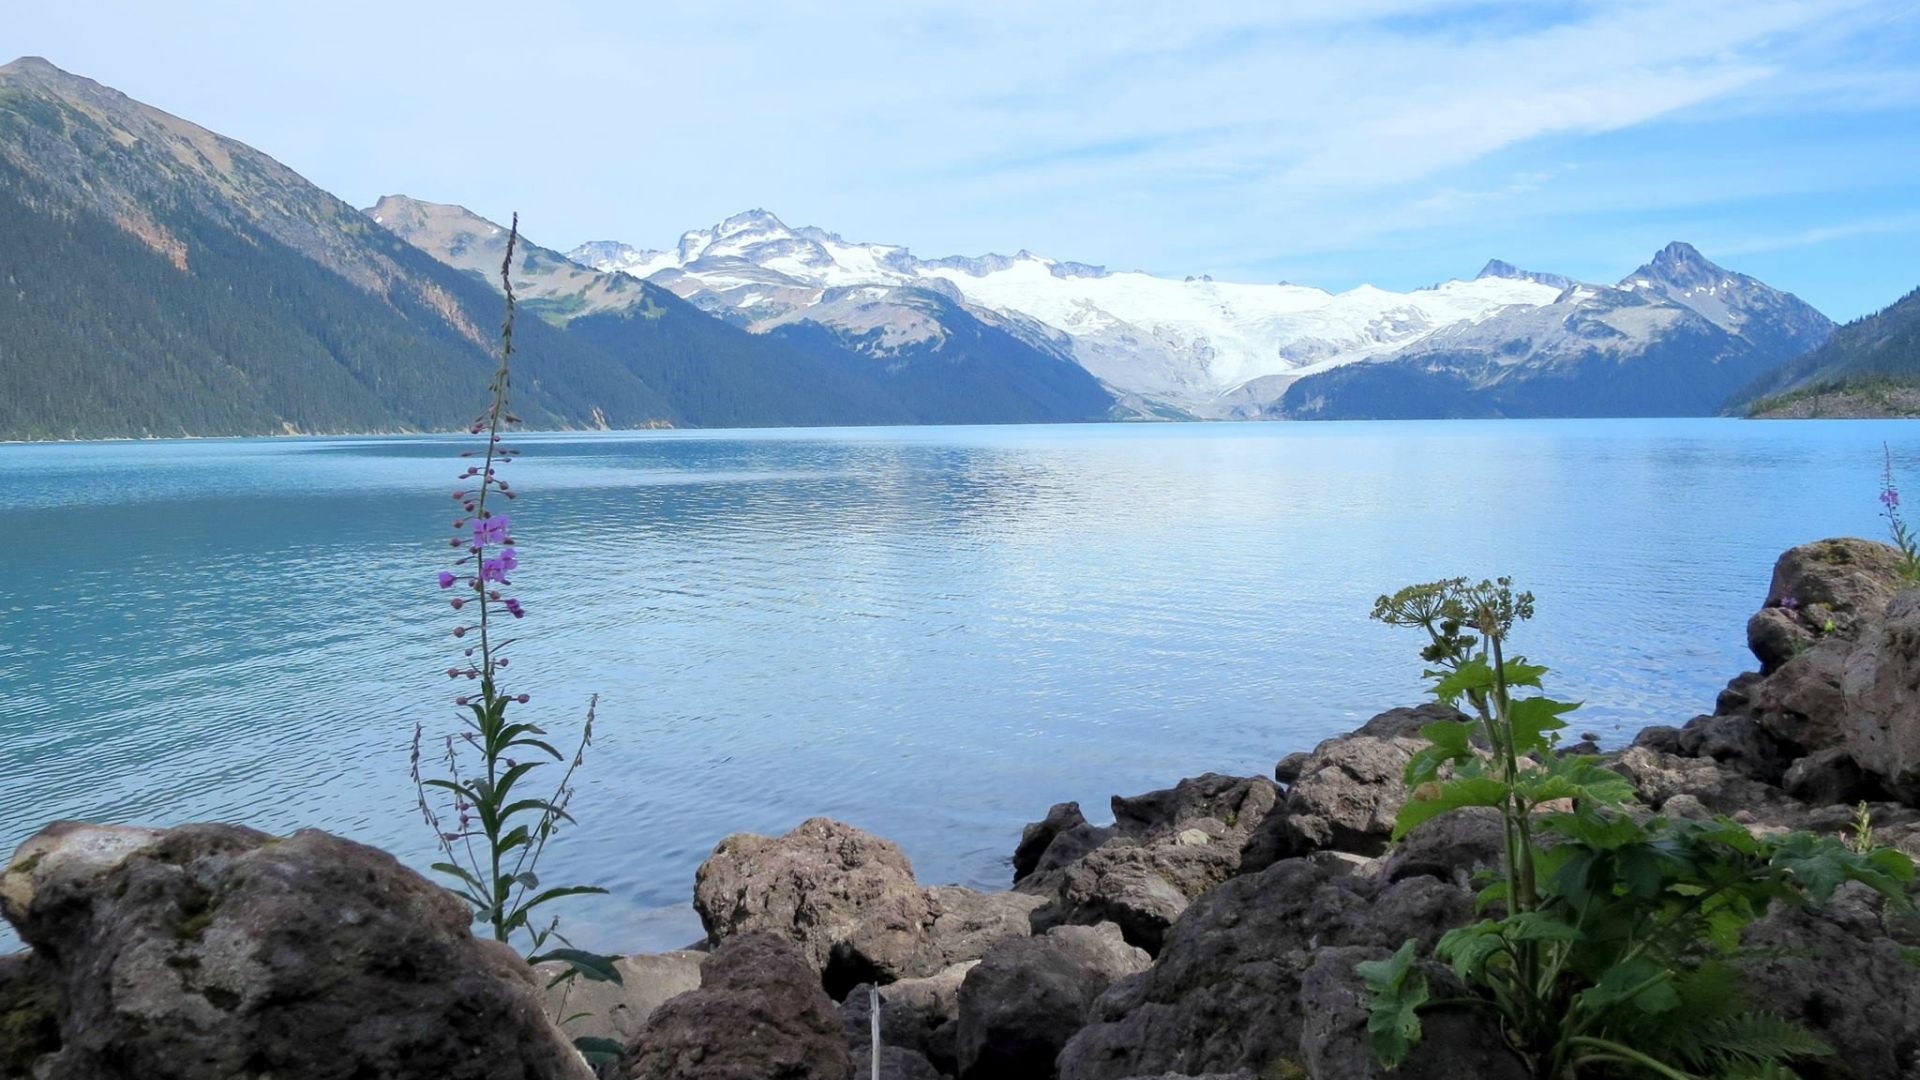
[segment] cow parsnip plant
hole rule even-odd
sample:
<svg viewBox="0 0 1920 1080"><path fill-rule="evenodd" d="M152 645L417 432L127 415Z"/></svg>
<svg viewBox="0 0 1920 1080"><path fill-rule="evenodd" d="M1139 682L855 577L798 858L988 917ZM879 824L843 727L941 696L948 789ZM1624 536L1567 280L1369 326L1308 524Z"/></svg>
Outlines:
<svg viewBox="0 0 1920 1080"><path fill-rule="evenodd" d="M1846 881L1862 882L1905 909L1915 867L1905 855L1804 832L1760 838L1726 816L1697 822L1632 812L1633 786L1590 756L1555 753L1564 716L1578 706L1540 693L1547 669L1508 652L1508 635L1533 613L1533 598L1502 579L1471 584L1461 578L1416 585L1377 600L1373 618L1426 633L1423 651L1436 698L1468 715L1421 728L1429 743L1406 767L1410 797L1396 822L1395 839L1443 812L1483 806L1498 812L1506 845L1498 874L1478 894L1479 921L1444 934L1433 951L1471 991L1471 997L1436 1000L1410 940L1391 957L1356 968L1373 995L1367 1035L1375 1055L1389 1068L1403 1061L1421 1037L1420 1011L1437 1007L1491 1007L1508 1044L1540 1080L1633 1075L1679 1080L1792 1077L1791 1061L1833 1052L1813 1035L1784 1019L1748 1008L1730 959L1738 950L1741 930L1776 904L1823 903Z"/></svg>

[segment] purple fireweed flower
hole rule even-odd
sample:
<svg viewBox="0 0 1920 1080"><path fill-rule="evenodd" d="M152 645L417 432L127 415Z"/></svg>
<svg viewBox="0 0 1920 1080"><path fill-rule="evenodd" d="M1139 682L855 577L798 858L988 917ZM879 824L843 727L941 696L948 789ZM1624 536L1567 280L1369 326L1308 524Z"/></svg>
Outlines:
<svg viewBox="0 0 1920 1080"><path fill-rule="evenodd" d="M1778 603L1779 607L1791 610L1798 608L1799 604L1798 599L1792 596L1787 596L1780 599Z"/></svg>
<svg viewBox="0 0 1920 1080"><path fill-rule="evenodd" d="M504 603L506 610L516 619L523 617L525 613L523 608L519 601L515 598L508 598Z"/></svg>
<svg viewBox="0 0 1920 1080"><path fill-rule="evenodd" d="M438 575L439 587L443 589L450 588L457 580L456 575L451 572L443 570Z"/></svg>
<svg viewBox="0 0 1920 1080"><path fill-rule="evenodd" d="M482 561L482 580L507 584L506 573L517 568L518 564L517 556L513 547L502 547L498 556Z"/></svg>
<svg viewBox="0 0 1920 1080"><path fill-rule="evenodd" d="M501 543L506 539L510 522L507 515L494 515L479 520L473 523L473 546L480 547L492 543Z"/></svg>

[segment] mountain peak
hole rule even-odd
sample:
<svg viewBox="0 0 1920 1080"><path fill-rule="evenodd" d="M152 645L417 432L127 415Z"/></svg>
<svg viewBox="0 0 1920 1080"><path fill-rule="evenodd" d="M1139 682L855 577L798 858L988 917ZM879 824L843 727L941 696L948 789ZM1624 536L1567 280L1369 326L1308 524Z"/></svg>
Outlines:
<svg viewBox="0 0 1920 1080"><path fill-rule="evenodd" d="M1476 276L1475 280L1491 278L1531 281L1566 289L1574 284L1573 280L1563 275L1525 270L1501 259L1495 258L1489 260Z"/></svg>
<svg viewBox="0 0 1920 1080"><path fill-rule="evenodd" d="M1713 283L1728 277L1729 272L1707 259L1692 245L1681 241L1673 241L1657 252L1651 261L1629 276L1629 280L1636 278L1646 278L1685 288L1689 288Z"/></svg>
<svg viewBox="0 0 1920 1080"><path fill-rule="evenodd" d="M715 228L715 234L719 237L727 237L746 232L786 232L790 231L783 221L772 213L762 208L754 208L727 217Z"/></svg>
<svg viewBox="0 0 1920 1080"><path fill-rule="evenodd" d="M66 74L45 58L37 55L28 55L19 57L4 65L0 65L0 73L21 73L29 71Z"/></svg>

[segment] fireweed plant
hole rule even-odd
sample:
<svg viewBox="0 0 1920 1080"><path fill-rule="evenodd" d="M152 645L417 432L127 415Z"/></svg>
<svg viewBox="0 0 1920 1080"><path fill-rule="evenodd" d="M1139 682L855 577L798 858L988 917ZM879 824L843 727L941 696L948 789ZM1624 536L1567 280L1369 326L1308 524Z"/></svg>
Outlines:
<svg viewBox="0 0 1920 1080"><path fill-rule="evenodd" d="M544 886L536 871L549 841L569 816L573 777L591 740L597 698L590 700L577 746L569 757L553 745L543 727L518 719L516 707L530 703L529 694L504 690L501 675L510 666L502 623L512 626L528 614L518 598L507 594L521 555L510 516L497 508L518 494L501 474L521 451L502 445L502 431L519 420L508 409L515 306L509 271L518 236L515 214L500 274L506 300L498 368L490 385L490 404L468 430L487 439L483 449L462 451L469 461L451 498L462 507L449 545L461 553L437 578L459 620L451 635L463 644L460 662L445 670L448 678L474 684L478 689L455 697L463 727L444 737L446 776L429 778L422 773L423 727L416 725L410 764L420 809L445 858L431 867L454 881L453 890L472 906L474 922L484 924L496 941L520 945L529 963L558 960L564 967L548 986L562 985L559 1023L580 1018L565 1014L565 1001L573 979L622 981L610 958L571 947L545 905L564 897L607 892L602 887L579 885ZM623 1048L609 1039L578 1038L574 1045L593 1063L616 1060ZM546 795L528 794L539 768L561 764L558 781Z"/></svg>
<svg viewBox="0 0 1920 1080"><path fill-rule="evenodd" d="M1463 711L1464 719L1436 721L1420 729L1427 742L1404 770L1410 797L1396 820L1395 839L1445 811L1487 807L1499 818L1505 849L1497 870L1484 875L1476 906L1486 917L1442 935L1433 951L1467 989L1438 999L1410 939L1389 958L1360 964L1355 969L1372 994L1367 1036L1375 1056L1389 1069L1405 1059L1421 1036L1422 1009L1489 1008L1507 1044L1539 1080L1632 1076L1671 1080L1791 1078L1790 1060L1832 1054L1831 1048L1788 1020L1747 1008L1735 967L1742 929L1776 904L1822 903L1846 880L1862 882L1899 909L1910 909L1913 862L1899 852L1802 832L1761 838L1724 815L1710 820L1669 819L1635 806L1633 785L1590 755L1557 753L1562 717L1578 706L1539 694L1545 669L1507 651L1512 628L1533 614L1533 598L1502 579L1474 584L1455 579L1411 586L1376 601L1372 618L1425 633L1423 656L1436 698Z"/></svg>
<svg viewBox="0 0 1920 1080"><path fill-rule="evenodd" d="M1900 573L1908 584L1920 584L1920 543L1905 522L1900 510L1900 494L1896 483L1890 447L1883 442L1883 468L1881 490L1879 498L1883 508L1881 515L1887 520L1890 539L1901 555Z"/></svg>

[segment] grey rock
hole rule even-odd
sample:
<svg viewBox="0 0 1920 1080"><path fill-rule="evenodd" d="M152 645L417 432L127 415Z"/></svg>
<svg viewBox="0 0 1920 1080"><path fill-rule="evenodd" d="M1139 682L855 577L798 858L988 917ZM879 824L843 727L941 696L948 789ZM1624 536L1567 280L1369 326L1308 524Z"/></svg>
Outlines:
<svg viewBox="0 0 1920 1080"><path fill-rule="evenodd" d="M24 844L0 881L0 907L48 969L61 997L59 1052L41 1065L47 1080L161 1080L270 1074L327 1080L369 1076L449 1080L583 1078L590 1073L546 1015L531 971L508 947L474 938L465 904L380 851L311 829L283 838L227 825L189 825L163 831L64 822L50 826Z"/></svg>
<svg viewBox="0 0 1920 1080"><path fill-rule="evenodd" d="M30 950L0 956L0 1078L31 1077L37 1065L60 1049L60 995L53 971Z"/></svg>
<svg viewBox="0 0 1920 1080"><path fill-rule="evenodd" d="M958 886L934 886L926 890L933 921L928 932L940 955L942 964L947 966L981 958L994 943L1008 937L1024 937L1031 933L1030 918L1032 911L1045 902L1043 897L1009 891L983 892Z"/></svg>
<svg viewBox="0 0 1920 1080"><path fill-rule="evenodd" d="M967 975L960 990L957 1047L960 1080L1051 1080L1059 1051L1084 1024L1093 1001L1116 979L1145 970L1150 962L1145 952L1126 944L1117 926L1060 926L1039 937L1001 942Z"/></svg>
<svg viewBox="0 0 1920 1080"><path fill-rule="evenodd" d="M1856 647L1852 641L1831 636L1786 661L1753 688L1746 713L1794 757L1841 744L1845 736L1846 695L1842 684Z"/></svg>
<svg viewBox="0 0 1920 1080"><path fill-rule="evenodd" d="M1742 944L1751 952L1737 961L1751 1005L1800 1022L1835 1048L1835 1056L1811 1062L1822 1078L1858 1080L1920 1076L1920 974L1901 953L1901 943L1886 931L1879 900L1862 886L1849 883L1823 908L1778 908L1746 930Z"/></svg>
<svg viewBox="0 0 1920 1080"><path fill-rule="evenodd" d="M1782 619L1789 619L1815 637L1857 638L1862 631L1877 624L1900 586L1899 553L1889 545L1856 538L1832 538L1798 546L1782 554L1777 560L1761 615L1767 615L1767 626L1760 628L1761 640L1753 640L1751 623L1749 644L1767 674L1787 660L1773 644L1782 631L1773 628Z"/></svg>
<svg viewBox="0 0 1920 1080"><path fill-rule="evenodd" d="M1858 765L1906 802L1920 806L1920 589L1901 592L1887 607L1884 622L1851 657L1842 680L1848 709L1841 723L1841 739Z"/></svg>
<svg viewBox="0 0 1920 1080"><path fill-rule="evenodd" d="M1677 755L1681 753L1681 728L1665 725L1654 725L1641 729L1632 741L1631 745L1646 747L1661 753Z"/></svg>
<svg viewBox="0 0 1920 1080"><path fill-rule="evenodd" d="M956 964L930 977L902 980L879 987L882 1044L902 1048L926 1057L939 1071L953 1073L956 1069L951 1025L958 1019L960 989L965 976L979 961ZM849 1046L856 1049L871 1042L871 996L867 984L852 989L838 1008Z"/></svg>
<svg viewBox="0 0 1920 1080"><path fill-rule="evenodd" d="M937 913L926 892L915 881L911 864L896 844L835 820L816 816L778 839L739 833L722 840L696 873L694 906L715 946L738 934L765 930L793 942L836 998L857 983L929 975L944 966L944 957L930 933Z"/></svg>
<svg viewBox="0 0 1920 1080"><path fill-rule="evenodd" d="M1402 776L1407 763L1426 744L1417 729L1438 720L1463 718L1456 710L1435 704L1383 712L1352 733L1323 741L1314 749L1289 788L1279 809L1265 817L1243 847L1241 871L1252 872L1280 860L1327 848L1371 856L1383 853L1395 818L1406 797Z"/></svg>
<svg viewBox="0 0 1920 1080"><path fill-rule="evenodd" d="M1804 820L1807 808L1778 789L1708 760L1659 753L1643 745L1625 749L1609 766L1632 781L1643 799L1655 809L1661 809L1675 795L1690 795L1710 812L1733 816L1746 814L1758 821L1796 827Z"/></svg>
<svg viewBox="0 0 1920 1080"><path fill-rule="evenodd" d="M633 1080L848 1080L851 1060L836 1012L804 954L788 940L766 931L730 935L702 964L700 988L671 999L653 1012L628 1054L624 1071Z"/></svg>
<svg viewBox="0 0 1920 1080"><path fill-rule="evenodd" d="M1480 870L1497 868L1505 854L1505 839L1500 813L1493 808L1474 807L1451 811L1437 816L1414 828L1385 856L1380 872L1387 881L1396 882L1413 876L1426 876L1448 881L1462 888L1468 888L1474 874Z"/></svg>
<svg viewBox="0 0 1920 1080"><path fill-rule="evenodd" d="M1238 777L1209 773L1199 777L1182 779L1173 787L1130 797L1114 796L1111 803L1117 830L1145 844L1166 839L1189 829L1198 829L1237 848L1278 802L1279 790L1275 783L1263 777Z"/></svg>
<svg viewBox="0 0 1920 1080"><path fill-rule="evenodd" d="M1305 771L1311 761L1311 753L1306 751L1295 751L1282 758L1275 766L1274 775L1275 780L1282 785L1291 786Z"/></svg>
<svg viewBox="0 0 1920 1080"><path fill-rule="evenodd" d="M1849 804L1878 797L1881 793L1878 785L1855 762L1850 751L1843 747L1832 747L1798 759L1786 770L1782 785L1787 793L1805 802L1816 805Z"/></svg>
<svg viewBox="0 0 1920 1080"><path fill-rule="evenodd" d="M1431 1008L1421 1014L1423 1033L1416 1051L1392 1071L1378 1064L1367 1045L1366 1030L1371 995L1354 969L1358 963L1386 958L1392 950L1382 947L1334 947L1314 951L1301 984L1299 998L1305 1019L1301 1031L1301 1059L1308 1076L1317 1080L1527 1080L1532 1076L1521 1060L1506 1049L1501 1033L1483 1010ZM1430 961L1420 964L1436 998L1460 997L1466 992L1448 969Z"/></svg>
<svg viewBox="0 0 1920 1080"><path fill-rule="evenodd" d="M1043 895L1056 887L1059 872L1101 847L1112 845L1132 846L1137 843L1132 838L1123 836L1115 826L1096 826L1082 822L1055 835L1030 872L1016 881L1016 889Z"/></svg>
<svg viewBox="0 0 1920 1080"><path fill-rule="evenodd" d="M1062 1080L1109 1080L1163 1072L1192 1073L1248 1071L1265 1077L1303 1068L1301 983L1315 949L1357 945L1392 949L1411 936L1428 949L1443 931L1470 918L1471 894L1425 875L1386 885L1376 878L1336 874L1305 860L1291 858L1258 873L1236 877L1201 897L1173 927L1151 969L1117 982L1095 1001L1089 1024L1070 1040L1058 1059Z"/></svg>
<svg viewBox="0 0 1920 1080"><path fill-rule="evenodd" d="M879 1080L942 1080L943 1074L922 1054L898 1046L882 1045L880 1057ZM850 1080L871 1080L874 1076L871 1043L853 1048L851 1055Z"/></svg>
<svg viewBox="0 0 1920 1080"><path fill-rule="evenodd" d="M1791 759L1789 752L1771 733L1748 715L1719 714L1697 716L1680 729L1677 752L1688 757L1708 758L1762 782L1778 784Z"/></svg>
<svg viewBox="0 0 1920 1080"><path fill-rule="evenodd" d="M1033 911L1032 924L1036 931L1069 924L1088 925L1104 922L1117 924L1130 943L1156 953L1168 928L1195 899L1233 875L1240 865L1240 852L1222 845L1165 844L1150 846L1106 846L1062 870L1047 904Z"/></svg>
<svg viewBox="0 0 1920 1080"><path fill-rule="evenodd" d="M1042 820L1026 825L1012 858L1013 875L1015 882L1030 875L1037 869L1041 859L1056 837L1062 833L1087 824L1077 801L1054 804Z"/></svg>

